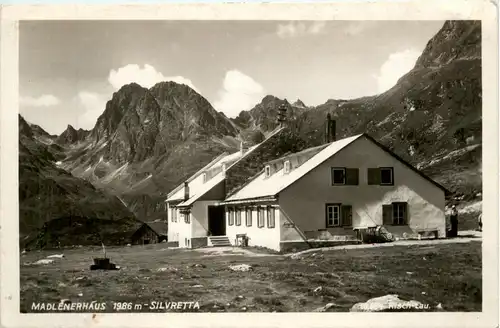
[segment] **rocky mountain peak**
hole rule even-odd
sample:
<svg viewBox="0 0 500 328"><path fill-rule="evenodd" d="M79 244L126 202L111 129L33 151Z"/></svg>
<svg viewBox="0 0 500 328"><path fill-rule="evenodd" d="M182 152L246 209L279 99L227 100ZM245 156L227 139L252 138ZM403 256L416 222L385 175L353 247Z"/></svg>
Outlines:
<svg viewBox="0 0 500 328"><path fill-rule="evenodd" d="M55 140L56 143L60 145L67 145L76 143L82 141L88 136L89 132L89 131L81 129L80 127L77 131L72 125L68 124L67 129L60 134Z"/></svg>
<svg viewBox="0 0 500 328"><path fill-rule="evenodd" d="M297 99L292 105L293 106L302 108L306 108L307 107L301 99Z"/></svg>
<svg viewBox="0 0 500 328"><path fill-rule="evenodd" d="M422 54L418 59L414 68L427 68L449 64L452 60L462 59L466 60L475 59L481 59L481 21L469 21L461 20L459 21L446 21L438 33L432 38L428 42L425 49Z"/></svg>

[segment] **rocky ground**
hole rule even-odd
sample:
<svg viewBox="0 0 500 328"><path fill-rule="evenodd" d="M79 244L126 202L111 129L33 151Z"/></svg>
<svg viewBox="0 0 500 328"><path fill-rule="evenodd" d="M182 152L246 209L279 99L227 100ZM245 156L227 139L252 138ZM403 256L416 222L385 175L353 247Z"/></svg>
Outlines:
<svg viewBox="0 0 500 328"><path fill-rule="evenodd" d="M142 308L129 311L162 312L167 310L158 308L150 309L152 302L198 302L199 308L174 309L169 311L230 312L349 311L354 307L362 311L367 305L362 303L374 298L383 297L370 303L380 304L394 301L397 294L398 300L419 302L427 307L423 311L482 311L482 263L480 238L471 238L468 242L431 244L425 243L387 247L335 250L312 252L294 257L267 253L263 250L219 249L190 250L168 249L162 244L142 246L107 248L107 256L121 268L116 271L89 271L93 257L102 256L102 249L85 247L61 250L57 252L39 251L29 252L21 255L21 312L31 312L33 302L46 302L54 304L76 302L106 302L106 312L113 312L113 302L123 302L127 304L142 304ZM61 253L64 257L47 257ZM46 264L32 264L39 260Z"/></svg>

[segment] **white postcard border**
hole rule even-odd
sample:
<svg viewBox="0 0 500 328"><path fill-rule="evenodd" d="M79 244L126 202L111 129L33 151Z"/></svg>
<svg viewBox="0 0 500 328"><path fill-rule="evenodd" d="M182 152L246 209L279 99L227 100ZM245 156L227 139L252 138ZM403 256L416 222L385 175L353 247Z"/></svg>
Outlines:
<svg viewBox="0 0 500 328"><path fill-rule="evenodd" d="M58 327L62 326L87 327L234 327L238 326L253 327L336 327L492 327L498 325L498 167L498 50L497 7L490 1L436 0L434 1L329 3L204 4L118 5L8 5L1 8L1 63L0 170L0 204L1 282L0 315L2 326L11 327ZM228 313L94 314L20 314L19 276L18 209L18 93L19 89L18 62L18 26L19 20L54 20L58 19L71 20L161 20L346 20L422 20L477 19L482 21L483 165L483 312L477 313L245 313L238 314Z"/></svg>

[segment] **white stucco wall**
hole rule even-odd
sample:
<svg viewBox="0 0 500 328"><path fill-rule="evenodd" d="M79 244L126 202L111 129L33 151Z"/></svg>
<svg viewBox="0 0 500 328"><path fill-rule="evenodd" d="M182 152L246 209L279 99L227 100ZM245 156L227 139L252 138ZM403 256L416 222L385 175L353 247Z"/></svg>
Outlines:
<svg viewBox="0 0 500 328"><path fill-rule="evenodd" d="M302 232L313 231L326 228L325 210L325 203L340 203L352 206L353 212L352 224L354 228L382 225L382 205L394 202L408 202L408 212L409 228L413 230L424 230L437 229L440 237L445 237L445 217L444 213L445 199L444 191L434 185L365 138L360 138L341 152L314 169L279 194L279 204L283 211L297 226ZM331 167L359 168L359 185L353 186L331 186ZM394 186L367 185L367 168L394 167ZM299 236L289 229L282 229L281 240L295 240ZM333 234L340 233L349 233L353 229L335 228L330 230ZM397 227L389 226L389 230Z"/></svg>
<svg viewBox="0 0 500 328"><path fill-rule="evenodd" d="M246 213L244 209L241 214L241 225L236 227L236 218L232 226L228 224L228 213L226 207L226 233L232 245L234 245L236 241L236 234L246 234L249 238L249 246L257 246L266 247L275 250L279 250L280 246L280 216L278 207L274 207L275 213L275 228L267 228L267 211L264 211L264 226L260 228L258 227L257 216L257 209L255 206L252 210L252 227L246 227Z"/></svg>
<svg viewBox="0 0 500 328"><path fill-rule="evenodd" d="M175 209L177 214L177 222L172 222L171 211L171 206L168 207L169 213L168 212L169 217L168 224L169 225L168 234L168 241L179 241L179 247L187 247L186 239L192 239L192 231L191 224L184 223L184 216L180 213L179 209Z"/></svg>
<svg viewBox="0 0 500 328"><path fill-rule="evenodd" d="M191 181L188 184L190 192L190 196L194 195L195 194L197 190L201 189L204 183L203 178L203 174L200 174L197 176ZM182 185L182 187L176 192L169 197L169 200L180 200L184 199L184 185Z"/></svg>
<svg viewBox="0 0 500 328"><path fill-rule="evenodd" d="M208 205L215 205L219 201L198 201L193 204L191 211L192 229L192 237L206 237L208 233Z"/></svg>

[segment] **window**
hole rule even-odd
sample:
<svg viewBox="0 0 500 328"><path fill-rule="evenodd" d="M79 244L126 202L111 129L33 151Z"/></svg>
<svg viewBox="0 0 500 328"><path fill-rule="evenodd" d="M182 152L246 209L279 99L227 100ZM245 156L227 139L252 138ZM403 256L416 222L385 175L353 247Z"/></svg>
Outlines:
<svg viewBox="0 0 500 328"><path fill-rule="evenodd" d="M290 161L285 161L284 164L284 173L287 174L289 173L291 168Z"/></svg>
<svg viewBox="0 0 500 328"><path fill-rule="evenodd" d="M235 209L236 221L236 226L240 226L241 224L241 210L239 209Z"/></svg>
<svg viewBox="0 0 500 328"><path fill-rule="evenodd" d="M258 207L257 210L257 223L259 228L265 227L264 226L264 208L262 207Z"/></svg>
<svg viewBox="0 0 500 328"><path fill-rule="evenodd" d="M186 212L185 214L184 212L184 222L186 223L190 223L190 213Z"/></svg>
<svg viewBox="0 0 500 328"><path fill-rule="evenodd" d="M352 206L350 205L342 205L341 208L341 225L347 227L351 227L352 225Z"/></svg>
<svg viewBox="0 0 500 328"><path fill-rule="evenodd" d="M392 204L393 214L393 219L392 221L393 225L405 225L406 223L406 203L394 203Z"/></svg>
<svg viewBox="0 0 500 328"><path fill-rule="evenodd" d="M176 212L175 208L172 208L171 211L171 222L176 222L175 216L175 212Z"/></svg>
<svg viewBox="0 0 500 328"><path fill-rule="evenodd" d="M346 169L344 168L332 168L332 185L344 185L345 183L346 173Z"/></svg>
<svg viewBox="0 0 500 328"><path fill-rule="evenodd" d="M234 215L233 217L234 212L232 208L228 208L227 211L228 221L228 225L232 226L234 223Z"/></svg>
<svg viewBox="0 0 500 328"><path fill-rule="evenodd" d="M358 185L359 183L359 169L357 168L342 168L338 167L336 168L332 168L331 175L332 185Z"/></svg>
<svg viewBox="0 0 500 328"><path fill-rule="evenodd" d="M251 207L247 207L246 210L246 226L250 227L251 225L252 227L252 209Z"/></svg>
<svg viewBox="0 0 500 328"><path fill-rule="evenodd" d="M383 225L407 225L407 203L403 202L396 202L389 205L383 205Z"/></svg>
<svg viewBox="0 0 500 328"><path fill-rule="evenodd" d="M326 223L327 227L333 227L340 226L340 205L338 204L327 204L326 207Z"/></svg>
<svg viewBox="0 0 500 328"><path fill-rule="evenodd" d="M265 168L265 177L269 177L270 175L270 173L271 169L269 165L266 165Z"/></svg>
<svg viewBox="0 0 500 328"><path fill-rule="evenodd" d="M394 183L394 171L392 167L383 167L381 168L369 168L368 171L368 184L371 185L393 185Z"/></svg>
<svg viewBox="0 0 500 328"><path fill-rule="evenodd" d="M267 209L267 227L270 228L274 228L275 226L275 211L274 207L270 206L268 206Z"/></svg>
<svg viewBox="0 0 500 328"><path fill-rule="evenodd" d="M381 182L382 185L393 185L393 168L391 167L387 168L380 168L380 172Z"/></svg>

